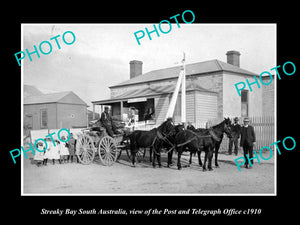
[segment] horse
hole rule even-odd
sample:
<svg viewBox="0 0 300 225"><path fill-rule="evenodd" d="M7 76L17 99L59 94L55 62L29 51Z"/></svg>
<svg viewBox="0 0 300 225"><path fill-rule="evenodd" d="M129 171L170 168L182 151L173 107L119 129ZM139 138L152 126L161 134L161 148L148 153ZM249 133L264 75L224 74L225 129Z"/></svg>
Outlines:
<svg viewBox="0 0 300 225"><path fill-rule="evenodd" d="M212 163L213 151L215 147L217 142L219 142L224 132L228 135L231 136L230 130L230 126L229 128L231 122L229 118L225 119L221 123L209 129L202 129L194 131L188 130L184 130L180 132L176 135L176 149L178 154L178 158L177 165L179 171L181 168L181 163L180 161L182 152L189 150L192 154L197 152L198 156L199 165L203 167L203 171L206 171L206 163L208 159L208 169L213 171L211 164ZM202 165L201 157L201 153L202 149L205 153L204 164Z"/></svg>
<svg viewBox="0 0 300 225"><path fill-rule="evenodd" d="M167 149L168 157L167 166L169 167L173 164L172 160L173 152L175 148L175 142L176 134L185 129L183 124L179 124L174 126L172 131L166 136L164 137L160 137L161 141L159 146L158 144L158 150L163 149L161 148ZM152 151L153 153L152 147L150 147L150 162L152 162Z"/></svg>
<svg viewBox="0 0 300 225"><path fill-rule="evenodd" d="M219 137L220 138L215 139L214 152L215 150L215 167L219 169L218 158L219 149L223 139L223 133L225 132L228 138L231 138L231 132L228 132L231 126L231 122L230 118L224 118L224 121L221 123L212 127L213 128L220 127L224 126L221 124L224 123L226 127L226 131L224 127L224 132L221 133ZM207 135L209 129L201 128L197 128L199 129L193 129L192 131L196 132L199 135ZM191 165L192 161L192 154L191 152L189 162Z"/></svg>
<svg viewBox="0 0 300 225"><path fill-rule="evenodd" d="M130 142L130 147L132 158L132 164L135 168L135 163L136 153L138 152L139 148L148 148L153 149L155 154L154 155L152 163L152 164L155 169L155 158L157 158L158 164L161 168L160 151L161 143L166 140L163 138L167 138L175 133L173 121L170 119L168 119L162 123L159 127L151 129L150 131L138 130L133 131L129 136Z"/></svg>

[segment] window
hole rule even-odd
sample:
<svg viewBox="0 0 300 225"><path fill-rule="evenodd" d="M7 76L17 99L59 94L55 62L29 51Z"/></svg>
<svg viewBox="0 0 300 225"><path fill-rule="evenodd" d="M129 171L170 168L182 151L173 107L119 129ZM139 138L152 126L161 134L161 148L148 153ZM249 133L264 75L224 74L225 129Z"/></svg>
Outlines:
<svg viewBox="0 0 300 225"><path fill-rule="evenodd" d="M241 93L241 116L244 117L248 117L248 110L249 112L248 105L248 90L242 90Z"/></svg>
<svg viewBox="0 0 300 225"><path fill-rule="evenodd" d="M41 124L40 122L41 128L41 129L46 128L47 128L48 123L47 125L48 120L47 109L41 109L40 112L40 116Z"/></svg>

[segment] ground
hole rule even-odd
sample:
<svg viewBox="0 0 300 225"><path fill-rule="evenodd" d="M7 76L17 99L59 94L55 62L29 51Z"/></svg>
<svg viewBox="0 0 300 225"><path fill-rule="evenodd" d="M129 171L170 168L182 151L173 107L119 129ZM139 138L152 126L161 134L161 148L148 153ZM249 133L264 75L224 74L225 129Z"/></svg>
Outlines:
<svg viewBox="0 0 300 225"><path fill-rule="evenodd" d="M193 162L191 166L187 168L189 156L187 153L182 156L182 164L183 168L179 171L176 166L177 156L173 158L175 164L171 168L167 168L166 163L167 159L166 154L162 154L162 168L153 168L149 161L148 152L143 162L138 163L136 167L132 167L124 151L121 157L114 165L109 167L101 165L99 160L95 159L95 161L89 165L84 165L75 163L59 164L52 165L52 161L48 162L47 166L37 167L31 157L24 159L23 166L24 166L23 175L24 194L213 194L274 194L274 168L274 156L268 160L261 160L260 165L256 162L251 169L243 168L239 171L234 161L238 157L242 157L242 152L237 156L233 155L219 154L219 168L213 167L213 171L208 171L204 172L198 165L197 157L193 157ZM265 158L269 157L266 153ZM201 154L203 159L204 153Z"/></svg>

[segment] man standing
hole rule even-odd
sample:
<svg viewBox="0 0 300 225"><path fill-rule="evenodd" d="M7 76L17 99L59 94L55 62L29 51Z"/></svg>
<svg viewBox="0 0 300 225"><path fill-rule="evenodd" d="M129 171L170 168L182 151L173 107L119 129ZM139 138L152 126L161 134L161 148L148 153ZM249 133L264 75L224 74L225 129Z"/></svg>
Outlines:
<svg viewBox="0 0 300 225"><path fill-rule="evenodd" d="M117 134L119 132L117 132L112 120L112 119L109 113L109 107L105 106L104 110L105 111L101 113L101 117L100 120L103 127L105 127L107 132L109 136L113 137L114 132L115 133Z"/></svg>
<svg viewBox="0 0 300 225"><path fill-rule="evenodd" d="M236 117L234 118L234 122L231 126L232 136L233 137L229 139L229 147L228 154L231 155L232 153L232 148L234 144L234 152L236 156L238 153L238 140L240 137L241 130L241 126L238 123L238 117Z"/></svg>
<svg viewBox="0 0 300 225"><path fill-rule="evenodd" d="M253 165L253 159L250 158L253 158L253 145L255 145L256 138L253 126L249 125L249 118L244 118L244 125L241 129L241 137L240 146L243 147L244 152L244 156L246 160L245 167L245 168L249 168L248 167L249 162L247 156L246 158L246 154L248 154L248 156L251 160L251 163L250 168L252 167L251 165Z"/></svg>

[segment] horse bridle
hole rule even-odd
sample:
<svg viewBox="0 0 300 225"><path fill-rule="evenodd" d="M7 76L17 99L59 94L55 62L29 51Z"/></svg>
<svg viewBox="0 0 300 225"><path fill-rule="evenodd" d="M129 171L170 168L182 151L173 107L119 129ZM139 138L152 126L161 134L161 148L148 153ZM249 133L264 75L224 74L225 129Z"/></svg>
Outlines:
<svg viewBox="0 0 300 225"><path fill-rule="evenodd" d="M172 146L166 153L168 153L174 149L175 147L175 145L167 138L172 135L172 131L174 130L171 130L168 134L164 134L164 133L158 130L157 131L156 135L157 134L151 146L153 146L156 140L158 139L163 141ZM155 149L154 147L153 149L156 154L158 154Z"/></svg>
<svg viewBox="0 0 300 225"><path fill-rule="evenodd" d="M157 137L161 140L171 145L172 146L173 146L172 142L169 141L168 136L169 138L172 134L173 135L174 127L173 128L173 129L170 130L169 133L166 134L162 132L159 130L157 130ZM173 126L175 125L172 123Z"/></svg>
<svg viewBox="0 0 300 225"><path fill-rule="evenodd" d="M227 133L230 133L230 126L228 126L225 122L224 125L224 131L229 139L229 134Z"/></svg>

